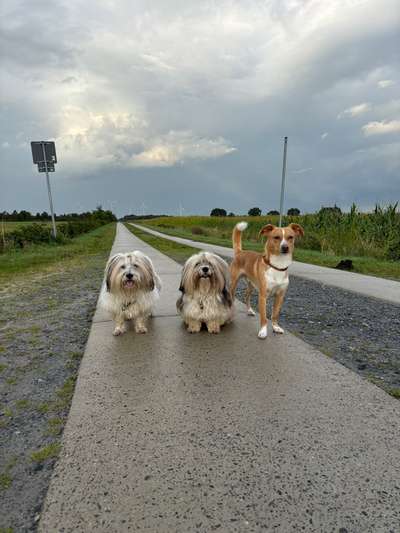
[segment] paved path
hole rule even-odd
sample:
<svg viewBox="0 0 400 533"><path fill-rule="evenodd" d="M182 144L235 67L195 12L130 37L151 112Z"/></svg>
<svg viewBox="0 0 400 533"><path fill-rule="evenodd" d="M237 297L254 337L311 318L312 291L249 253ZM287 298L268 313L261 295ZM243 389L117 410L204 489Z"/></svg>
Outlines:
<svg viewBox="0 0 400 533"><path fill-rule="evenodd" d="M106 532L145 531L153 533L222 532L313 532L384 533L400 531L400 402L290 334L271 336L265 341L258 340L256 319L245 316L239 303L236 321L216 336L203 332L197 335L187 334L176 315L175 306L180 269L177 264L135 237L119 223L113 252L140 249L151 256L164 284L162 297L147 335L137 335L131 330L122 337L112 337L112 323L100 311L96 314L82 363L69 417L63 437L63 449L52 479L39 527L40 532Z"/></svg>
<svg viewBox="0 0 400 533"><path fill-rule="evenodd" d="M385 279L372 276L363 275L305 263L294 261L290 268L290 274L298 276L314 281L318 281L325 284L338 287L365 295L400 304L400 282ZM169 239L180 243L210 251L229 257L233 256L232 248L225 247L173 236L135 224L132 225L154 235Z"/></svg>

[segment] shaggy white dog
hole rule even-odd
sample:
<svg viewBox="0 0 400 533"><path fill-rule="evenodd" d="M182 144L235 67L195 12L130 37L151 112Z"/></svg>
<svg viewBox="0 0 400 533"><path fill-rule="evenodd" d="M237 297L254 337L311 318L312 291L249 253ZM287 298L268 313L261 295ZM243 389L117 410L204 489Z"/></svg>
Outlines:
<svg viewBox="0 0 400 533"><path fill-rule="evenodd" d="M126 330L126 320L133 320L135 325L135 332L140 333L147 333L147 319L151 314L154 303L158 299L161 288L161 281L154 269L152 261L140 251L135 251L128 253L117 253L109 259L105 272L105 284L100 296L100 305L111 314L115 323L114 335L122 335Z"/></svg>
<svg viewBox="0 0 400 533"><path fill-rule="evenodd" d="M212 253L203 252L191 256L186 262L183 268L180 289L182 293L176 304L178 310L187 326L188 331L192 333L199 332L203 322L210 333L218 333L221 326L233 318L233 305L229 289L229 266L222 258Z"/></svg>

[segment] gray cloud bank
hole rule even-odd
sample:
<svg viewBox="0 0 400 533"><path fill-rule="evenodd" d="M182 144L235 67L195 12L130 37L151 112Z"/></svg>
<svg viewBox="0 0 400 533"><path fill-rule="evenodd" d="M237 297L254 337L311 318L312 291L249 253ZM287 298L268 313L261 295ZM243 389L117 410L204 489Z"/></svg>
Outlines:
<svg viewBox="0 0 400 533"><path fill-rule="evenodd" d="M3 51L1 82L1 184L0 209L44 210L48 207L44 179L31 164L30 140L55 139L60 162L52 179L57 212L92 208L99 203L123 213L141 211L144 203L148 212L176 213L181 204L187 213L207 213L216 206L242 213L255 204L265 211L278 207L283 135L289 135L287 205L309 211L335 202L345 207L354 201L364 208L400 199L400 81L397 45L399 30L399 8L396 0L341 0L326 2L311 0L181 1L53 1L4 0L1 7L2 22L0 47Z"/></svg>

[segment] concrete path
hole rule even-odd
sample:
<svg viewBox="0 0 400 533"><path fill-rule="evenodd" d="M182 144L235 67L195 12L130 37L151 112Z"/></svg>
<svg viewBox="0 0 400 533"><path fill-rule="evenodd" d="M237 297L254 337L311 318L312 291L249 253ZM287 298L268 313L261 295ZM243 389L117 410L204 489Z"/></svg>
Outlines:
<svg viewBox="0 0 400 533"><path fill-rule="evenodd" d="M400 531L400 402L290 334L269 337L264 341L258 340L256 319L245 316L239 304L236 321L216 336L203 332L193 336L186 332L175 312L180 266L135 237L119 223L113 252L140 249L151 257L164 283L162 297L147 335L137 335L131 330L122 337L112 337L112 323L100 311L96 314L82 363L69 417L63 437L63 449L50 485L39 528L40 532L106 532L145 531L153 533L222 532L299 532L384 533Z"/></svg>
<svg viewBox="0 0 400 533"><path fill-rule="evenodd" d="M329 285L334 286L368 296L385 300L393 303L400 304L400 282L385 279L372 276L363 275L305 263L294 261L290 268L290 274ZM132 225L154 235L158 236L184 244L210 251L229 257L233 256L232 248L215 245L178 237L170 236L137 224Z"/></svg>

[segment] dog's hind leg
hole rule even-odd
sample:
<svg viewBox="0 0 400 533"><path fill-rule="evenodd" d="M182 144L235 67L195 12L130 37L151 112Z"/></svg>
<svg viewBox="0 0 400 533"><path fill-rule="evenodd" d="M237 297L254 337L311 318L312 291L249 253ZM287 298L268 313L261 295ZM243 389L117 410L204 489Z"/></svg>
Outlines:
<svg viewBox="0 0 400 533"><path fill-rule="evenodd" d="M248 283L246 290L245 297L245 301L247 309L247 314L250 316L255 316L256 312L252 309L251 304L251 296L253 292L253 288L254 288L251 282L249 280Z"/></svg>
<svg viewBox="0 0 400 533"><path fill-rule="evenodd" d="M284 298L286 293L286 289L278 292L277 293L274 300L272 314L272 327L274 332L277 333L282 334L284 333L284 329L279 326L278 321L280 313L281 308L283 304Z"/></svg>
<svg viewBox="0 0 400 533"><path fill-rule="evenodd" d="M233 302L235 298L235 296L236 289L240 276L240 274L236 268L232 268L232 264L231 267L231 275L230 292L232 300Z"/></svg>

